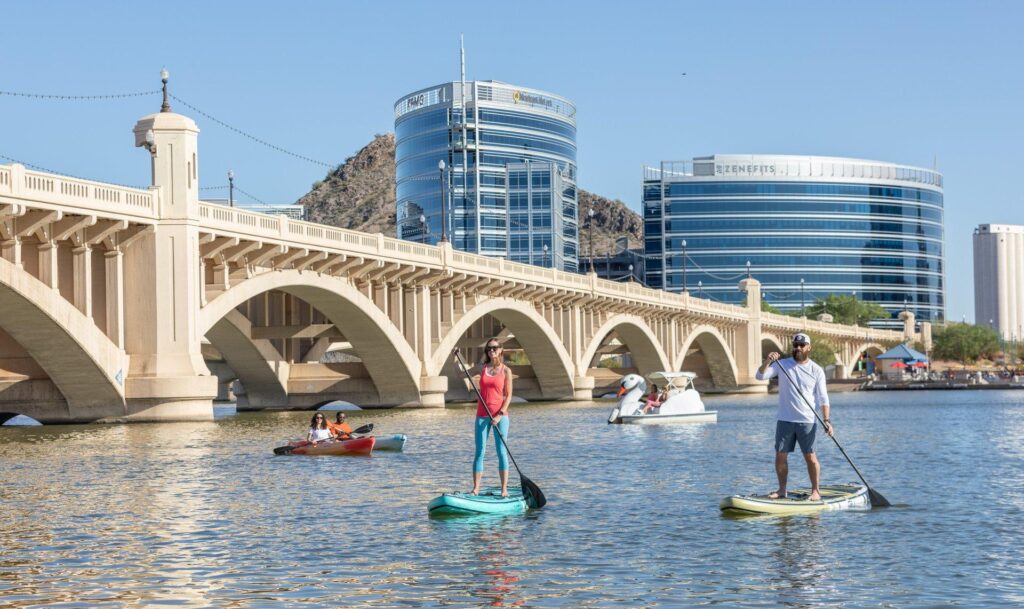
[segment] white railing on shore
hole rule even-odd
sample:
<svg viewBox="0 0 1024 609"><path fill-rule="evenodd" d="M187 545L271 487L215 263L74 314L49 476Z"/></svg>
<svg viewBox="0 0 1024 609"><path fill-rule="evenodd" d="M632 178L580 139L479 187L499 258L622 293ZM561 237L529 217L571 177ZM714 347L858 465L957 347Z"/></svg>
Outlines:
<svg viewBox="0 0 1024 609"><path fill-rule="evenodd" d="M58 209L84 215L98 215L106 217L120 217L136 221L152 221L156 219L159 201L157 189L144 190L29 170L20 164L0 165L0 194L37 203L42 207Z"/></svg>

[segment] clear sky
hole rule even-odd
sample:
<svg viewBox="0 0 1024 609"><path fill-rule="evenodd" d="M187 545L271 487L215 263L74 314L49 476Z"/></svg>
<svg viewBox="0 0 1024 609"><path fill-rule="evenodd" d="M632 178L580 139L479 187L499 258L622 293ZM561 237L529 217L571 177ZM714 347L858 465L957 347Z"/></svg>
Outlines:
<svg viewBox="0 0 1024 609"><path fill-rule="evenodd" d="M979 223L1024 224L1020 150L1024 136L1024 1L746 2L434 2L56 2L4 2L0 14L4 34L0 62L0 91L92 95L159 89L159 68L168 67L171 92L208 114L285 149L333 164L342 162L377 134L393 131L393 102L411 90L458 78L458 36L465 33L468 78L499 80L555 92L577 103L580 187L639 207L642 165L715 153L774 153L848 156L937 168L946 176L947 316L973 320L972 229ZM159 109L158 96L94 101L53 101L0 96L0 155L63 173L131 185L148 184L148 161L144 151L133 148L131 129L136 119ZM226 185L226 170L234 169L238 188L265 202L290 202L305 194L326 169L260 146L173 102L172 109L194 117L200 126L200 177L203 187ZM223 191L206 191L207 198L223 197Z"/></svg>

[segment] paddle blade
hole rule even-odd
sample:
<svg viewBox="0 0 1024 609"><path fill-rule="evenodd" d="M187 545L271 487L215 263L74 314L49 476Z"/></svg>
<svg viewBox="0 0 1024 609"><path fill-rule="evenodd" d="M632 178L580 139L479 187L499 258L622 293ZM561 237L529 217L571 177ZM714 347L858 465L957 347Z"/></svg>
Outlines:
<svg viewBox="0 0 1024 609"><path fill-rule="evenodd" d="M520 474L520 479L523 495L528 506L533 509L541 509L546 503L546 499L540 488L531 480Z"/></svg>
<svg viewBox="0 0 1024 609"><path fill-rule="evenodd" d="M274 448L273 451L275 455L283 455L290 454L294 450L295 446L287 445L286 446L282 446Z"/></svg>
<svg viewBox="0 0 1024 609"><path fill-rule="evenodd" d="M372 431L374 427L374 423L369 423L353 430L352 434L364 434L368 433Z"/></svg>
<svg viewBox="0 0 1024 609"><path fill-rule="evenodd" d="M878 508L891 507L891 503L879 493L869 487L868 491L869 497L873 508Z"/></svg>
<svg viewBox="0 0 1024 609"><path fill-rule="evenodd" d="M608 423L611 424L616 423L620 415L620 411L618 407L615 407L611 413L608 419Z"/></svg>

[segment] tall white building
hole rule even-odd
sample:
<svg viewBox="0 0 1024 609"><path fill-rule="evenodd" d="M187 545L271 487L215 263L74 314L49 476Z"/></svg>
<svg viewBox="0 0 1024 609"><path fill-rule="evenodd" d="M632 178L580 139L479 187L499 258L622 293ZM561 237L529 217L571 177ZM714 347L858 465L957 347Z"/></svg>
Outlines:
<svg viewBox="0 0 1024 609"><path fill-rule="evenodd" d="M979 325L992 325L1006 340L1020 340L1024 335L1024 225L982 224L974 232L973 242L974 254L975 304L975 323Z"/></svg>

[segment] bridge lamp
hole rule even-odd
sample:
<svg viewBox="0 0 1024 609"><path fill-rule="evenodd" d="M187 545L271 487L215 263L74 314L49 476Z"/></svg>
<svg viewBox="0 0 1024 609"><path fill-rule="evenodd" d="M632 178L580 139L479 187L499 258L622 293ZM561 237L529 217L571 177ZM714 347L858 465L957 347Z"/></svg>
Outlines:
<svg viewBox="0 0 1024 609"><path fill-rule="evenodd" d="M162 68L160 74L162 85L162 89L163 99L160 112L171 112L171 110L168 99L167 85L169 78L169 73L166 68Z"/></svg>
<svg viewBox="0 0 1024 609"><path fill-rule="evenodd" d="M548 246L545 242L542 246L543 254L543 266L546 267L548 266L547 259L549 248Z"/></svg>
<svg viewBox="0 0 1024 609"><path fill-rule="evenodd" d="M592 206L588 209L589 223L589 239L590 261L590 273L594 273L594 263L593 234L593 219L595 215L595 211Z"/></svg>
<svg viewBox="0 0 1024 609"><path fill-rule="evenodd" d="M426 216L421 213L419 219L421 230L421 236L422 242L426 243L427 239L428 229L426 222Z"/></svg>
<svg viewBox="0 0 1024 609"><path fill-rule="evenodd" d="M699 280L698 283L698 293L700 298L702 298L703 297L702 292L702 280Z"/></svg>
<svg viewBox="0 0 1024 609"><path fill-rule="evenodd" d="M234 206L233 197L233 191L234 187L233 186L234 174L233 170L229 169L227 175L229 182L229 206L232 207Z"/></svg>
<svg viewBox="0 0 1024 609"><path fill-rule="evenodd" d="M632 282L634 277L633 272L634 268L634 264L629 264L628 267L630 282Z"/></svg>
<svg viewBox="0 0 1024 609"><path fill-rule="evenodd" d="M806 318L805 309L805 281L802 277L800 280L801 296L801 316Z"/></svg>
<svg viewBox="0 0 1024 609"><path fill-rule="evenodd" d="M446 225L446 209L444 193L444 173L446 165L443 159L438 162L440 186L440 196L442 231L440 242L447 242ZM462 184L465 192L466 185Z"/></svg>
<svg viewBox="0 0 1024 609"><path fill-rule="evenodd" d="M683 292L687 292L687 282L686 251L687 243L684 238L681 242L682 249L683 279Z"/></svg>

